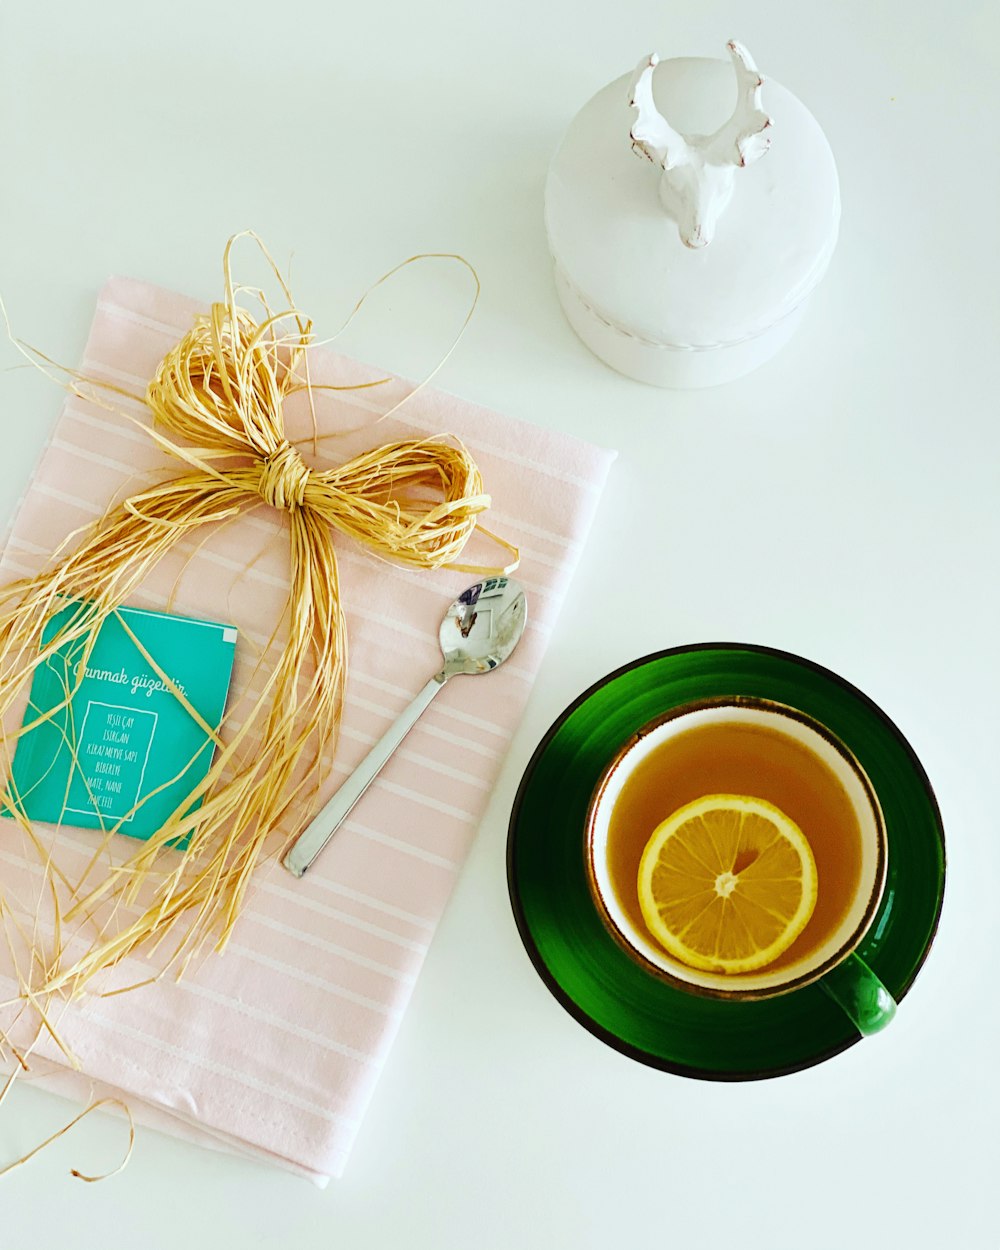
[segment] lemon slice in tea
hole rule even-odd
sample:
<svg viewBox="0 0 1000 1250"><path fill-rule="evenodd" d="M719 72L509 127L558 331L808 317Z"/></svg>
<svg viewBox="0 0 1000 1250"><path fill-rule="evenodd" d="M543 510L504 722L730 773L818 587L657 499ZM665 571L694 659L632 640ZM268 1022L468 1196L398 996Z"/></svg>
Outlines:
<svg viewBox="0 0 1000 1250"><path fill-rule="evenodd" d="M797 825L774 805L754 797L721 794L705 796L684 806L657 827L643 852L638 875L638 892L642 915L651 933L672 956L695 969L728 974L745 973L764 968L789 948L805 927L813 911L817 894L817 872L810 845Z"/></svg>

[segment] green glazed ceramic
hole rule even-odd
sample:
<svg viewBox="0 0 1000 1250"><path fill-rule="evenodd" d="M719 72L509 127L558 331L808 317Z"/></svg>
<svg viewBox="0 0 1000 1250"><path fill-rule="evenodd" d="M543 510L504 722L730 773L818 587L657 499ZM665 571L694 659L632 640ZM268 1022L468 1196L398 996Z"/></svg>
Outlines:
<svg viewBox="0 0 1000 1250"><path fill-rule="evenodd" d="M584 832L588 803L604 769L634 732L667 711L700 700L740 695L775 701L799 709L831 730L855 755L879 795L888 837L888 870L880 907L857 952L898 1002L904 998L931 946L941 908L945 873L944 839L939 810L922 766L896 726L865 695L832 672L791 654L751 645L712 643L672 649L642 658L602 679L575 701L552 726L532 757L514 802L508 841L508 880L514 914L527 952L551 992L576 1019L611 1046L648 1064L683 1075L715 1080L744 1080L783 1075L829 1059L860 1039L860 1033L818 982L759 1002L732 1002L691 994L642 969L609 934L591 898L585 863Z"/></svg>

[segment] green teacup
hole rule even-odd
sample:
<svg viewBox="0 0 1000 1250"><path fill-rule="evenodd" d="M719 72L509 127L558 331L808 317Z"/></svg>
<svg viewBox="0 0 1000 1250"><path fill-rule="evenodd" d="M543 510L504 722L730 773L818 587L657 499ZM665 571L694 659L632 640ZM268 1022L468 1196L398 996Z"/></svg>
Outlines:
<svg viewBox="0 0 1000 1250"><path fill-rule="evenodd" d="M787 993L816 981L843 1008L862 1035L876 1032L890 1021L897 1007L887 988L855 952L872 925L884 892L888 851L883 814L869 778L852 752L827 728L804 713L783 704L751 697L720 698L679 706L636 731L620 748L599 779L587 812L584 851L593 900L613 937L648 971L689 992L734 1001L749 1001ZM815 905L804 928L787 949L753 971L728 972L693 966L665 949L645 922L636 882L643 850L657 826L678 809L707 795L745 795L772 805L790 818L808 841L815 863ZM720 898L740 889L739 872L728 871L717 878L715 905L732 917L741 938L746 926Z"/></svg>

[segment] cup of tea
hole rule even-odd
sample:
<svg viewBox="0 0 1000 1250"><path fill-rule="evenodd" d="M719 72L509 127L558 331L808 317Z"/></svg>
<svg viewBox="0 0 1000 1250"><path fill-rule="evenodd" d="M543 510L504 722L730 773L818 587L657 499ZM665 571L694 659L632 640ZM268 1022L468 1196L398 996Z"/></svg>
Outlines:
<svg viewBox="0 0 1000 1250"><path fill-rule="evenodd" d="M824 725L793 707L761 698L723 697L682 704L642 726L620 747L601 776L588 808L585 831L586 866L594 902L614 939L649 972L690 993L747 1002L790 992L816 981L839 1004L862 1034L876 1033L890 1021L897 1007L889 990L855 952L876 917L886 881L887 841L883 814L871 782L853 753Z"/></svg>
<svg viewBox="0 0 1000 1250"><path fill-rule="evenodd" d="M861 689L811 660L759 645L720 642L688 644L641 657L597 680L562 712L539 743L524 773L511 813L506 859L513 917L533 966L559 1003L599 1039L641 1062L687 1077L728 1081L778 1077L826 1061L890 1021L928 956L941 912L945 881L944 832L934 792L917 755L896 724Z"/></svg>

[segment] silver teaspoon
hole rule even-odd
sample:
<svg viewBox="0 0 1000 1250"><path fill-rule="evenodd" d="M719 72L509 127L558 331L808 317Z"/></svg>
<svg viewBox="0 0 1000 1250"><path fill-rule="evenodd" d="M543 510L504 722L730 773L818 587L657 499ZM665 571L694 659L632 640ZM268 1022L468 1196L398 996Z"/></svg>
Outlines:
<svg viewBox="0 0 1000 1250"><path fill-rule="evenodd" d="M439 640L445 663L440 672L433 676L284 855L283 864L295 877L303 876L443 685L457 674L474 675L493 671L511 655L522 635L527 617L525 593L515 580L499 576L471 585L450 606L439 629Z"/></svg>

